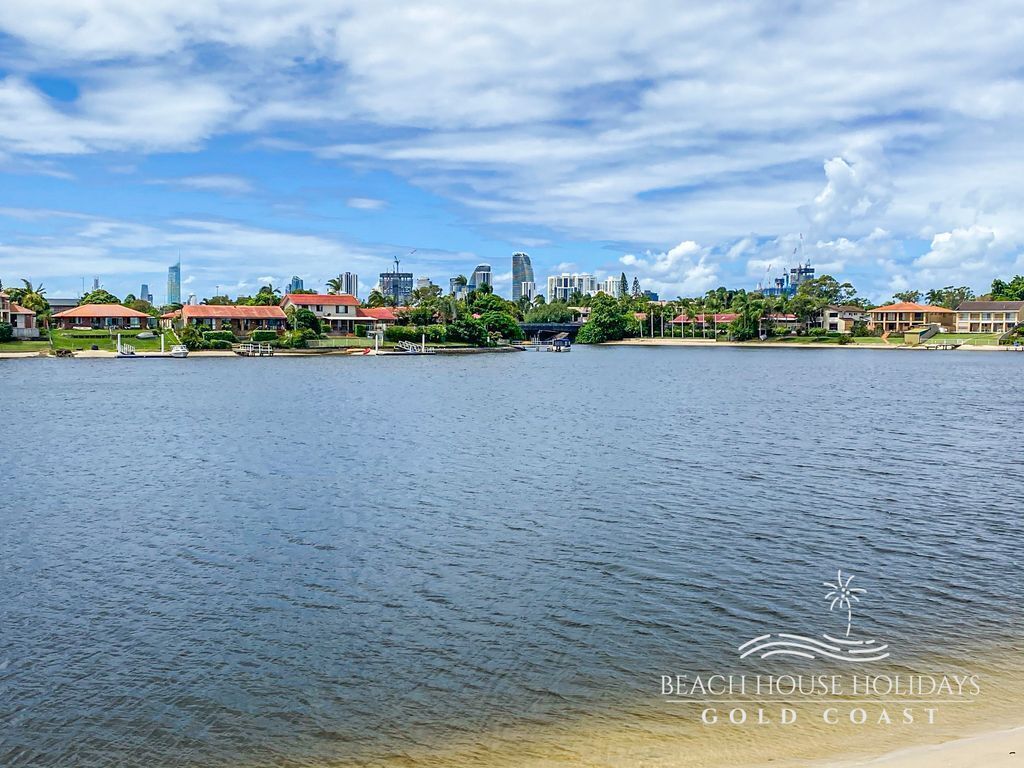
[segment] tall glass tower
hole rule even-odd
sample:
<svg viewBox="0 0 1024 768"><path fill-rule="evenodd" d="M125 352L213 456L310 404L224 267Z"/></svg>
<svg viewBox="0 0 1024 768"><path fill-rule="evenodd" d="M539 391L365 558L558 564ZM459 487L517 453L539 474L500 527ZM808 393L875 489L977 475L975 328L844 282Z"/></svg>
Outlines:
<svg viewBox="0 0 1024 768"><path fill-rule="evenodd" d="M181 304L181 265L180 260L176 264L168 267L167 292L167 304Z"/></svg>
<svg viewBox="0 0 1024 768"><path fill-rule="evenodd" d="M469 279L467 289L471 291L483 286L484 285L492 286L492 275L490 265L486 264L480 264L474 270Z"/></svg>
<svg viewBox="0 0 1024 768"><path fill-rule="evenodd" d="M521 296L525 295L532 298L536 290L535 285L535 278L531 260L528 254L520 251L512 254L512 300L517 301Z"/></svg>

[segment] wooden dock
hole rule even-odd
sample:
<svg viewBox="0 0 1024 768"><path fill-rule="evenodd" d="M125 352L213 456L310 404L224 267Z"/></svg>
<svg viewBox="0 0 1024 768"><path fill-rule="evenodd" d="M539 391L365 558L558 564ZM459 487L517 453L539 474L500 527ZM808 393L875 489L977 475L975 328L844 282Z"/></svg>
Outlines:
<svg viewBox="0 0 1024 768"><path fill-rule="evenodd" d="M273 356L274 352L273 347L268 343L245 343L237 345L233 348L234 354L245 357L266 357Z"/></svg>

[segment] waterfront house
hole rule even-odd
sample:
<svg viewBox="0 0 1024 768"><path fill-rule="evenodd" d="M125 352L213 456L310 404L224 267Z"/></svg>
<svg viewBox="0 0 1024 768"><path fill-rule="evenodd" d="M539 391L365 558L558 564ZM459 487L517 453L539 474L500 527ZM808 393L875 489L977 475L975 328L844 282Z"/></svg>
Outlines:
<svg viewBox="0 0 1024 768"><path fill-rule="evenodd" d="M191 325L209 330L230 330L239 336L243 336L255 330L273 330L280 334L286 330L286 314L280 306L218 305L193 305L185 304L180 311L181 322L185 326Z"/></svg>
<svg viewBox="0 0 1024 768"><path fill-rule="evenodd" d="M11 303L10 308L10 323L13 329L13 334L15 338L24 339L35 339L39 338L39 331L36 322L36 313L32 310L25 308L15 303Z"/></svg>
<svg viewBox="0 0 1024 768"><path fill-rule="evenodd" d="M868 311L856 305L829 305L824 307L818 320L818 325L827 331L851 334L855 324L860 323L866 324L870 323L871 317Z"/></svg>
<svg viewBox="0 0 1024 768"><path fill-rule="evenodd" d="M54 314L51 318L52 325L65 329L82 328L103 329L136 329L149 327L150 315L119 304L86 304Z"/></svg>
<svg viewBox="0 0 1024 768"><path fill-rule="evenodd" d="M51 317L62 312L73 309L78 306L78 298L54 298L47 296L46 298L50 309Z"/></svg>
<svg viewBox="0 0 1024 768"><path fill-rule="evenodd" d="M707 327L712 328L716 326L721 330L740 316L736 313L726 312L728 313L704 314L699 314L692 316L681 314L672 320L673 324L687 325L694 324L699 328Z"/></svg>
<svg viewBox="0 0 1024 768"><path fill-rule="evenodd" d="M310 310L320 320L323 333L349 334L354 332L354 325L358 319L359 299L349 294L287 294L282 299L280 305L285 312L292 307Z"/></svg>
<svg viewBox="0 0 1024 768"><path fill-rule="evenodd" d="M370 328L375 329L386 329L388 326L396 323L397 317L392 309L388 307L364 308L357 308L356 325L365 325Z"/></svg>
<svg viewBox="0 0 1024 768"><path fill-rule="evenodd" d="M161 314L159 318L159 324L162 329L170 329L181 319L181 310L177 309Z"/></svg>
<svg viewBox="0 0 1024 768"><path fill-rule="evenodd" d="M1013 329L1017 324L1024 323L1024 301L968 301L960 304L956 309L956 333L1003 333Z"/></svg>
<svg viewBox="0 0 1024 768"><path fill-rule="evenodd" d="M944 307L929 305L923 305L911 302L901 302L869 310L870 319L869 326L872 330L879 329L885 332L902 333L912 328L933 324L937 325L944 331L952 329L955 323L956 313L952 310Z"/></svg>
<svg viewBox="0 0 1024 768"><path fill-rule="evenodd" d="M10 300L9 296L6 292L0 291L0 323L11 323L11 308L12 304Z"/></svg>

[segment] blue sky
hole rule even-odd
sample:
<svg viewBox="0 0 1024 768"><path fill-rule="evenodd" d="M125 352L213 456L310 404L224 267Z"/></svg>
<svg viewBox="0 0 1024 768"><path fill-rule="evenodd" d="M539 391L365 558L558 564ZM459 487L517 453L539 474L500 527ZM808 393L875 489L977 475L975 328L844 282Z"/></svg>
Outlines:
<svg viewBox="0 0 1024 768"><path fill-rule="evenodd" d="M186 293L249 293L268 279L281 286L295 273L313 288L343 270L359 272L363 294L393 259L441 284L481 262L493 264L499 292L509 293L511 252L529 251L539 280L561 270L634 276L664 296L693 295L722 284L749 288L796 262L800 248L818 269L852 281L867 296L881 301L897 290L967 284L982 292L995 277L1024 272L1024 159L1019 147L1024 105L1024 32L1017 3L758 4L722 3L687 11L665 2L593 3L586 15L570 2L379 4L308 0L93 2L6 0L0 11L0 280L44 282L51 296L75 294L96 275L114 293L136 292L143 281L162 302L168 265L181 254Z"/></svg>

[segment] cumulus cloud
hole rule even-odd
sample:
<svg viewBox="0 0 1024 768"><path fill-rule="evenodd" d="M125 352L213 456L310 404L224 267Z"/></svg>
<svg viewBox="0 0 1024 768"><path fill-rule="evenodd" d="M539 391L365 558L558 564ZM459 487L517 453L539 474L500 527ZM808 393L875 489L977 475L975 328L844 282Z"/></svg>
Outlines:
<svg viewBox="0 0 1024 768"><path fill-rule="evenodd" d="M619 261L630 273L638 276L643 287L669 296L702 294L708 289L715 286L718 280L718 274L715 266L708 257L708 250L692 241L685 241L664 253L646 253L641 257L631 254L623 255Z"/></svg>
<svg viewBox="0 0 1024 768"><path fill-rule="evenodd" d="M127 7L122 0L8 0L0 5L0 28L6 42L0 62L0 161L41 163L93 153L194 152L221 136L243 136L261 147L312 153L320 162L389 173L460 205L476 223L535 233L540 241L562 237L620 242L655 252L682 239L708 244L708 255L688 257L711 274L748 271L792 258L789 233L805 231L808 255L847 269L886 257L911 267L897 249L869 238L883 228L894 241L984 225L997 233L993 253L1022 239L1008 231L1024 213L1016 157L1024 82L1018 64L1024 28L1005 22L1019 11L1013 0L988 0L968 15L960 7L913 0L863 6L833 5L785 10L762 4L692 6L666 13L663 2L595 3L584 17L570 0L513 3L496 10L463 0L440 0L427 6L318 0L150 0ZM63 102L38 85L36 75L69 72L77 94ZM373 211L374 198L350 198L349 206ZM38 164L38 172L66 173L61 167ZM659 258L644 256L653 271Z"/></svg>

